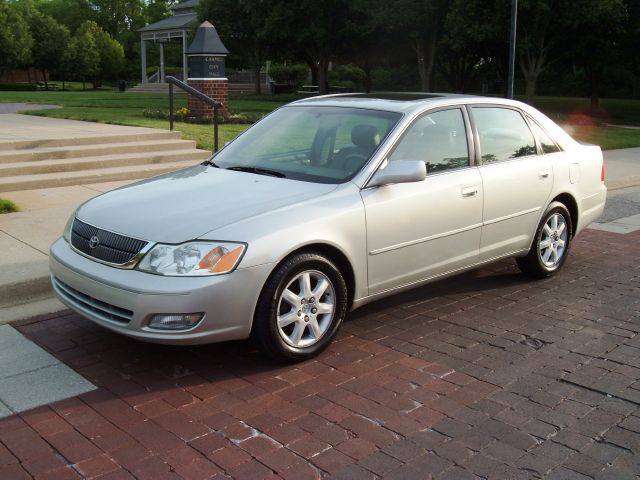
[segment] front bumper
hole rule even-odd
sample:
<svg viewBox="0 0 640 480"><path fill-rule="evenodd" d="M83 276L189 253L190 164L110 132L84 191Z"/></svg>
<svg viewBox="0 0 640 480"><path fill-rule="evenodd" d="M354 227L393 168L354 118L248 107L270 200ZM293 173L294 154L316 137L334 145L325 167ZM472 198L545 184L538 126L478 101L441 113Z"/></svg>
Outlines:
<svg viewBox="0 0 640 480"><path fill-rule="evenodd" d="M59 239L52 245L50 253L50 266L53 290L60 301L81 315L109 329L128 336L151 342L171 344L199 344L247 338L250 334L255 307L261 290L272 268L271 264L236 270L230 274L206 277L173 277L154 275L134 270L119 269L95 262L74 252L65 240ZM205 312L204 318L190 330L168 331L149 329L148 323L153 314L183 314Z"/></svg>

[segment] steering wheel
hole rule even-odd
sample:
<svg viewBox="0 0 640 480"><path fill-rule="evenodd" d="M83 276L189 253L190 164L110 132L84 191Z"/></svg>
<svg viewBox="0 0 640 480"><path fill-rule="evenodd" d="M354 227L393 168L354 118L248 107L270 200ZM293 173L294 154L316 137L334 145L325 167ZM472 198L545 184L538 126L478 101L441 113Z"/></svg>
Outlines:
<svg viewBox="0 0 640 480"><path fill-rule="evenodd" d="M351 173L357 171L368 158L366 155L358 153L351 153L346 156L342 162L342 168L347 172Z"/></svg>

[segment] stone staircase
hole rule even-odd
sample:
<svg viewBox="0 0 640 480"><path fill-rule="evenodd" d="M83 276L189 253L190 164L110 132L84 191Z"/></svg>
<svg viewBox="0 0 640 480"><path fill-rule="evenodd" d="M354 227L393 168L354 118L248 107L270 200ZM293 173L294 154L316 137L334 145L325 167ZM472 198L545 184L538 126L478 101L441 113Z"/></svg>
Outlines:
<svg viewBox="0 0 640 480"><path fill-rule="evenodd" d="M20 141L0 140L0 192L16 191L113 181L140 179L172 171L201 162L209 156L210 152L197 149L194 141L182 140L180 133L160 130L134 134L113 134L86 136L75 138L56 138Z"/></svg>
<svg viewBox="0 0 640 480"><path fill-rule="evenodd" d="M138 93L169 94L169 83L148 83L144 84L140 83L131 88L126 92ZM179 88L174 88L174 94L184 95L186 93Z"/></svg>
<svg viewBox="0 0 640 480"><path fill-rule="evenodd" d="M163 94L169 94L169 84L165 83L148 83L146 84L139 84L127 90L127 92L138 93ZM230 82L228 85L228 91L232 94L255 94L255 83L240 83ZM179 88L174 88L174 94L185 94L185 92ZM264 95L268 90L267 86L262 83L262 91Z"/></svg>

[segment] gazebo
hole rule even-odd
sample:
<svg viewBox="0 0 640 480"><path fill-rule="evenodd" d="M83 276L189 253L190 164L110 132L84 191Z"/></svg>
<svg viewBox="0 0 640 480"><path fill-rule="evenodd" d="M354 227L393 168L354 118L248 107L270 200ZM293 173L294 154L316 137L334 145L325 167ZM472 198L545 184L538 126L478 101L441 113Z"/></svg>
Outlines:
<svg viewBox="0 0 640 480"><path fill-rule="evenodd" d="M148 84L147 70L146 43L150 41L159 43L160 51L160 73L159 82L163 84L165 80L164 61L164 43L176 39L181 39L182 43L182 54L183 62L182 77L185 82L188 75L188 68L186 52L188 31L197 23L197 17L196 8L199 4L199 0L187 0L171 7L173 14L169 17L139 29L141 36L141 68L142 84Z"/></svg>

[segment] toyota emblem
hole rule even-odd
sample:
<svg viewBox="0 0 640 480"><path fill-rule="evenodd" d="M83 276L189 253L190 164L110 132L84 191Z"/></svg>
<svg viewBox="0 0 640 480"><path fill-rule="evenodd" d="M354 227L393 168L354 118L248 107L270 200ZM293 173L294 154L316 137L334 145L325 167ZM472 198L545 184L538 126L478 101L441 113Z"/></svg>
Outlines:
<svg viewBox="0 0 640 480"><path fill-rule="evenodd" d="M95 236L92 236L89 242L89 247L92 249L96 248L99 245L100 241L97 235L93 235Z"/></svg>

